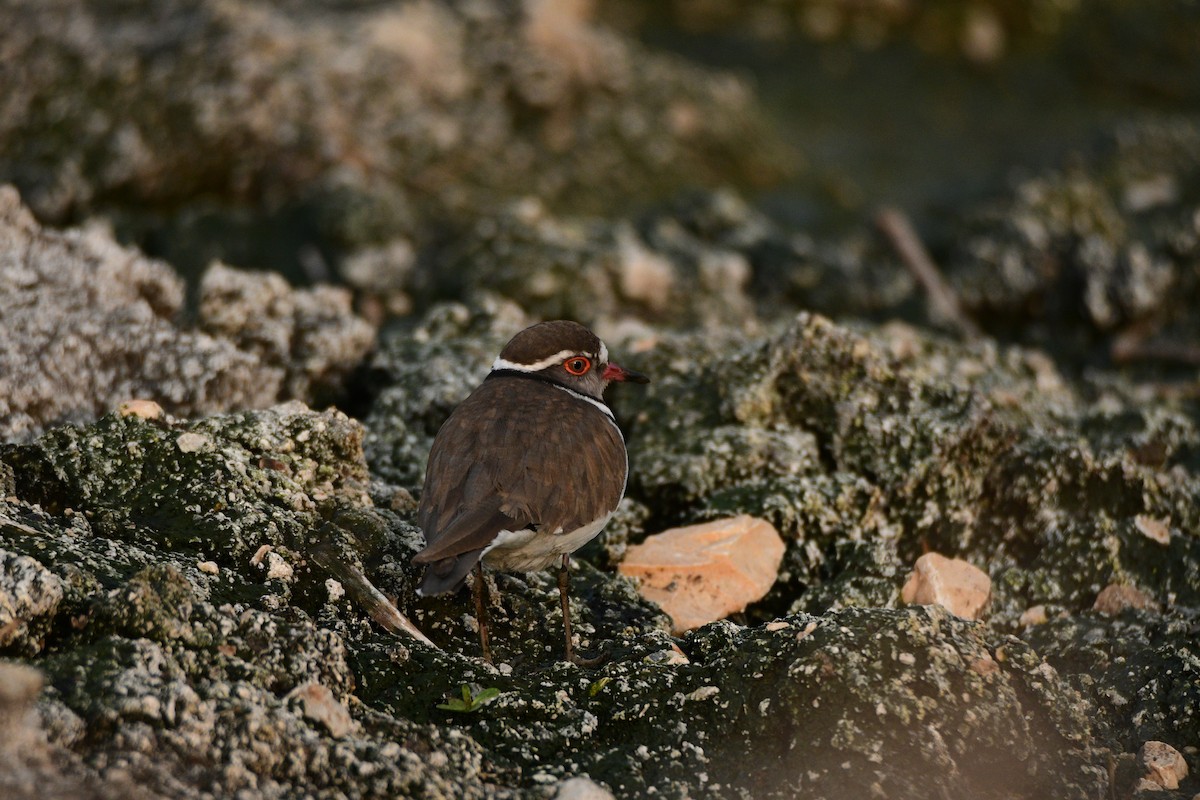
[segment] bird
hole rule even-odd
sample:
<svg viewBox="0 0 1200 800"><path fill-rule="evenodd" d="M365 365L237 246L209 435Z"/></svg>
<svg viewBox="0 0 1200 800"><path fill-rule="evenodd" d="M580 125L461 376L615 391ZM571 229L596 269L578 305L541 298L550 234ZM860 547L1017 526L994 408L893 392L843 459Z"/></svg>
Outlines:
<svg viewBox="0 0 1200 800"><path fill-rule="evenodd" d="M500 572L534 572L557 565L567 660L581 665L593 662L574 653L568 599L569 556L601 532L625 495L629 461L623 435L602 394L614 382L649 383L649 377L610 361L607 347L589 328L567 319L537 323L517 333L502 349L484 380L457 406L437 432L429 456L416 519L427 543L411 560L426 567L417 592L423 597L457 592L474 569L474 596L483 659L492 662L487 624L483 563Z"/></svg>

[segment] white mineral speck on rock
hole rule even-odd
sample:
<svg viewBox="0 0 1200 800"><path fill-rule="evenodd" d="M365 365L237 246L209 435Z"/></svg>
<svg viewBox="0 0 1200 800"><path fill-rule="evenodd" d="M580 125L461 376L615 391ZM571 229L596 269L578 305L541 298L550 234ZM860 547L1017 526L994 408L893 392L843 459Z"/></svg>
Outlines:
<svg viewBox="0 0 1200 800"><path fill-rule="evenodd" d="M181 452L187 453L191 453L200 451L209 443L209 439L202 434L191 432L185 432L176 439L177 446Z"/></svg>
<svg viewBox="0 0 1200 800"><path fill-rule="evenodd" d="M330 602L336 602L345 596L345 591L343 585L338 581L332 578L327 578L325 584Z"/></svg>
<svg viewBox="0 0 1200 800"><path fill-rule="evenodd" d="M197 563L197 566L200 571L211 575L215 575L219 574L219 568L216 562L210 560L208 561L202 561Z"/></svg>
<svg viewBox="0 0 1200 800"><path fill-rule="evenodd" d="M269 553L273 550L273 546L264 544L258 548L250 560L250 565L259 566L268 553Z"/></svg>
<svg viewBox="0 0 1200 800"><path fill-rule="evenodd" d="M290 579L293 575L293 569L278 553L270 552L267 557L268 566L267 579Z"/></svg>
<svg viewBox="0 0 1200 800"><path fill-rule="evenodd" d="M615 800L613 794L607 789L586 776L576 776L559 783L553 796L554 800Z"/></svg>
<svg viewBox="0 0 1200 800"><path fill-rule="evenodd" d="M717 695L720 691L718 687L709 685L701 687L685 695L686 699L694 701L701 701Z"/></svg>

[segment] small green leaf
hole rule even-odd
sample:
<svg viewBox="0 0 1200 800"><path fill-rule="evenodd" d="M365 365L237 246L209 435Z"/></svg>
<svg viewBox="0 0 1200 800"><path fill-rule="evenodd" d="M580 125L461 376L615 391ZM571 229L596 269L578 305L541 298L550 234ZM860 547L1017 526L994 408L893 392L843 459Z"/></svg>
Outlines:
<svg viewBox="0 0 1200 800"><path fill-rule="evenodd" d="M445 702L435 706L441 710L468 713L476 711L483 706L491 702L501 694L500 690L495 687L484 688L473 694L470 686L465 684L461 686L462 699L452 697Z"/></svg>
<svg viewBox="0 0 1200 800"><path fill-rule="evenodd" d="M605 676L600 678L591 684L588 690L589 697L594 697L602 691L611 680L611 676Z"/></svg>

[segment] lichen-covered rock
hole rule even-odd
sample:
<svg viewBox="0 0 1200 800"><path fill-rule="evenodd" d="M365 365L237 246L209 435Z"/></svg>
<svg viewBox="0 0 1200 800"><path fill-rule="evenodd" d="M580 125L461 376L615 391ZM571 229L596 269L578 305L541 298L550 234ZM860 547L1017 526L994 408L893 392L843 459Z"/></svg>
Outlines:
<svg viewBox="0 0 1200 800"><path fill-rule="evenodd" d="M800 307L828 314L849 313L876 318L899 311L913 296L912 278L892 259L854 239L834 244L820 243L782 228L730 190L693 193L637 220L561 216L536 199L525 199L479 222L448 249L419 268L420 281L441 296L469 297L481 291L495 292L513 300L537 318L574 318L606 334L631 319L652 322L669 319L674 327L755 327L758 309L770 315Z"/></svg>
<svg viewBox="0 0 1200 800"><path fill-rule="evenodd" d="M273 399L279 382L262 373L252 355L238 351L231 343L204 335L180 332L171 321L183 303L183 283L165 264L145 258L135 250L120 247L102 230L75 230L62 233L41 229L10 187L0 188L0 312L6 334L0 338L0 439L27 438L48 424L93 419L122 400L151 396L178 413L207 413L228 405L265 405Z"/></svg>
<svg viewBox="0 0 1200 800"><path fill-rule="evenodd" d="M1099 731L1107 731L1115 750L1134 753L1144 741L1192 742L1200 739L1200 621L1194 611L1183 609L1169 615L1131 610L1112 618L1092 613L1060 617L1030 628L1021 636L1046 657L1048 661L1094 705Z"/></svg>
<svg viewBox="0 0 1200 800"><path fill-rule="evenodd" d="M1106 155L1084 166L1037 176L1022 182L1009 197L969 213L948 260L948 270L965 303L994 330L1024 341L1032 341L1075 358L1085 357L1096 340L1108 342L1115 360L1175 361L1169 343L1161 355L1139 355L1132 343L1191 341L1199 334L1192 311L1200 300L1200 280L1192 267L1200 250L1200 235L1190 200L1200 183L1200 128L1194 119L1178 118L1126 124L1112 133ZM1128 331L1133 339L1122 342L1118 335Z"/></svg>
<svg viewBox="0 0 1200 800"><path fill-rule="evenodd" d="M317 797L506 796L504 789L487 789L479 746L452 730L436 731L366 709L354 699L358 685L350 642L365 635L382 653L398 647L394 639L372 630L364 613L328 587L329 575L312 563L318 551L357 566L388 538L391 552L406 552L388 526L404 524L373 509L366 498L360 427L338 412L318 413L293 405L190 423L112 414L85 429L60 428L27 445L3 447L0 457L13 473L13 494L0 501L0 550L62 586L62 600L43 610L36 621L46 643L31 651L20 637L0 645L6 655L33 655L47 678L45 731L50 748L78 746L87 732L78 774L94 769L139 775L140 789L125 796L207 797L247 791L270 796L304 793ZM350 717L317 711L299 697L316 685ZM257 554L263 544L296 568L288 577L273 577ZM203 556L221 564L217 573L200 568ZM101 785L96 796L124 796Z"/></svg>
<svg viewBox="0 0 1200 800"><path fill-rule="evenodd" d="M42 641L63 597L62 583L57 577L34 559L0 549L0 652L12 652L28 655L36 654L42 647ZM7 517L0 513L0 526L11 525Z"/></svg>
<svg viewBox="0 0 1200 800"><path fill-rule="evenodd" d="M345 289L329 286L295 290L278 274L244 272L218 263L210 266L201 279L199 290L199 328L208 334L231 341L241 350L256 355L264 368L283 371L282 396L298 398L319 398L339 392L346 375L360 363L374 342L375 328L352 312L350 294Z"/></svg>
<svg viewBox="0 0 1200 800"><path fill-rule="evenodd" d="M631 496L654 511L649 524L657 527L742 512L766 517L791 541L777 597L765 606L780 614L799 593L831 576L829 558L856 542L897 541L896 555L910 563L927 548L987 565L993 580L994 614L1007 625L1033 604L1051 604L1082 610L1090 608L1101 588L1118 579L1152 593L1157 602L1196 603L1200 589L1189 570L1200 568L1200 539L1173 536L1166 547L1141 533L1137 520L1150 517L1175 530L1200 530L1200 482L1189 460L1200 440L1188 416L1114 395L1089 408L1040 353L985 345L963 348L921 338L907 328L859 332L804 314L772 338L716 341L699 335L664 337L642 356L641 368L656 379L640 396L616 398L620 417L630 421ZM889 595L874 581L866 596L883 600ZM878 564L867 575L888 575L892 568Z"/></svg>
<svg viewBox="0 0 1200 800"><path fill-rule="evenodd" d="M234 408L263 407L282 399L324 397L339 389L346 374L359 364L373 340L371 327L350 312L347 295L336 289L292 290L278 276L256 276L222 267L214 271L208 285L201 332L182 329L178 324L185 286L167 265L117 244L110 233L96 227L58 232L39 227L11 187L0 187L0 314L5 330L0 339L0 440L28 439L49 425L89 421L134 398L155 401L173 414L194 415ZM217 297L225 306L221 313L212 308Z"/></svg>

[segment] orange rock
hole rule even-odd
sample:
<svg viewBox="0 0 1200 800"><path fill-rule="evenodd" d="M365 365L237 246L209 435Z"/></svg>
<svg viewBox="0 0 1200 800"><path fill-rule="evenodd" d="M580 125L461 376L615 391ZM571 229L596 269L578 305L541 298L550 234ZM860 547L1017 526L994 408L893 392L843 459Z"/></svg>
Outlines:
<svg viewBox="0 0 1200 800"><path fill-rule="evenodd" d="M927 553L919 558L902 590L902 600L907 604L934 604L941 605L952 614L967 619L977 619L990 598L990 579L987 574L962 559L951 559L936 553Z"/></svg>
<svg viewBox="0 0 1200 800"><path fill-rule="evenodd" d="M1158 607L1153 598L1135 587L1114 583L1106 586L1101 590L1094 602L1093 610L1108 616L1114 616L1129 608L1141 610L1151 610Z"/></svg>
<svg viewBox="0 0 1200 800"><path fill-rule="evenodd" d="M639 590L643 597L660 605L671 617L676 633L695 628L739 611L765 595L775 581L785 548L781 537L771 524L761 519L742 515L698 525L672 529L649 537L640 545L630 546L618 570L623 574L639 580Z"/></svg>
<svg viewBox="0 0 1200 800"><path fill-rule="evenodd" d="M122 402L118 407L118 413L124 417L133 416L150 420L159 420L165 416L164 411L160 405L152 400L140 399L133 399Z"/></svg>
<svg viewBox="0 0 1200 800"><path fill-rule="evenodd" d="M1188 766L1182 754L1172 746L1159 741L1147 741L1139 749L1138 758L1145 772L1144 779L1150 782L1156 790L1177 790L1180 782L1188 776Z"/></svg>

